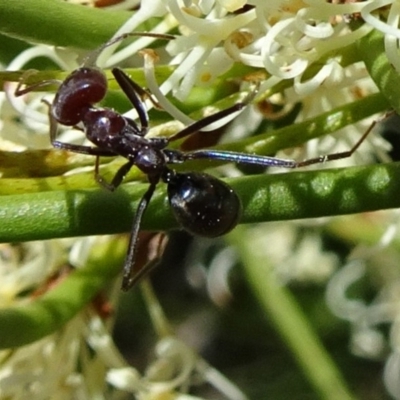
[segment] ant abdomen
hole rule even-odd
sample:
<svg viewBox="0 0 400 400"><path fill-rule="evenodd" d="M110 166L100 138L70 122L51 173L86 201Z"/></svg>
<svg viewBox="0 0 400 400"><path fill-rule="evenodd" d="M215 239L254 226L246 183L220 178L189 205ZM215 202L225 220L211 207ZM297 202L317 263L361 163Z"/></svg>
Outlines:
<svg viewBox="0 0 400 400"><path fill-rule="evenodd" d="M51 112L54 118L60 123L67 126L72 126L79 123L89 107L101 101L105 96L107 89L107 81L103 72L96 68L79 68L71 73L61 85L54 100Z"/></svg>
<svg viewBox="0 0 400 400"><path fill-rule="evenodd" d="M239 198L230 186L218 179L208 174L191 172L192 173L176 173L168 183L168 193L169 201L175 216L179 224L191 234L207 237L216 237L225 234L234 228L237 224L241 214L241 204Z"/></svg>

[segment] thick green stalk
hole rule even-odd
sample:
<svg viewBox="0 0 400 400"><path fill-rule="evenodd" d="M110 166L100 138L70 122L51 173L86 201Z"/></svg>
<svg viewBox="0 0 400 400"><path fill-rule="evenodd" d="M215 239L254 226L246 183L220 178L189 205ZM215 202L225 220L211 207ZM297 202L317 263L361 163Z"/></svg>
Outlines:
<svg viewBox="0 0 400 400"><path fill-rule="evenodd" d="M380 165L267 175L246 176L229 180L228 181L240 196L244 210L240 223L301 219L366 212L400 207L400 162ZM34 193L0 196L0 241L4 242L33 240L75 236L125 232L130 230L131 222L139 200L148 184L126 184L113 193L101 189L46 191ZM176 227L165 192L165 185L160 185L144 217L142 229L167 230Z"/></svg>

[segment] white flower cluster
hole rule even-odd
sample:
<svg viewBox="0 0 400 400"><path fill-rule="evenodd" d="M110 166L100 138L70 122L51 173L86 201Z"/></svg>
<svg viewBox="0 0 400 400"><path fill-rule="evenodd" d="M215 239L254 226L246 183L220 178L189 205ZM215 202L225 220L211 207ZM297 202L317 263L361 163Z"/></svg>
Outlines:
<svg viewBox="0 0 400 400"><path fill-rule="evenodd" d="M395 22L394 17L385 23L370 15L376 2L345 2L341 4L310 0L300 1L296 0L256 1L211 1L155 0L141 8L115 33L114 37L137 30L138 26L152 17L161 18L159 23L151 31L155 33L166 33L177 27L180 34L173 40L166 44L162 62L175 67L173 73L159 86L151 71L151 62L147 56L145 70L149 87L165 110L176 119L186 124L194 122L173 105L165 96L170 93L183 102L194 86L212 85L215 80L237 63L263 71L265 78L260 82L259 93L264 97L273 92L275 87L283 82L290 82L283 92L285 105L302 101L302 109L296 119L306 119L347 103L376 90L362 63L342 65L342 49L353 44L376 27L385 26L388 55L394 55L393 28ZM32 95L29 100L14 96L14 86L10 85L7 90L9 100L18 113L30 135L29 140L17 139L20 144L43 147L47 142L48 122L47 111L41 102L42 96ZM42 56L48 57L62 69L71 70L80 66L69 51L55 51L46 46L34 46L18 56L7 68L11 70L20 70L30 59ZM149 37L142 37L120 50L116 51L117 44L106 48L98 58L97 63L100 67L110 67L133 58L156 39ZM354 142L354 132L358 135L364 131L369 121L356 126L357 130L347 129L342 143L328 138L309 142L302 157L307 158L349 147L349 143ZM60 127L67 134L60 139L74 141L81 135L68 128ZM360 24L354 31L350 27L350 22L361 14L368 23ZM375 145L386 150L385 144L375 138ZM39 133L39 139L32 138L32 132ZM117 7L131 6L122 2ZM133 110L128 116L135 117Z"/></svg>
<svg viewBox="0 0 400 400"><path fill-rule="evenodd" d="M174 67L172 74L159 85L154 74L154 60L149 53L144 53L145 74L149 88L166 111L182 123L188 124L193 121L174 106L166 96L171 94L183 102L195 86L210 86L222 75L239 63L263 73L258 91L263 97L273 93L277 85L282 85L286 103L302 102L302 109L297 119L305 119L350 102L376 89L363 64L359 62L342 66L342 49L353 44L374 29L382 31L387 58L400 73L399 30L400 4L397 0L339 1L303 0L153 0L147 2L115 33L115 37L136 30L138 26L152 17L159 17L159 24L151 31L160 34L178 30L177 38L165 45L162 62ZM54 342L54 336L15 354L1 353L0 394L15 398L26 398L26 393L49 393L61 382L58 375L68 376L69 388L73 388L74 398L88 398L82 382L100 370L110 385L132 392L144 399L155 399L170 391L178 399L194 398L177 392L195 371L204 377L219 375L183 345L170 338L164 342L162 356L172 363L179 361L182 373L173 381L154 384L147 376L143 377L121 360L100 320L91 313L72 321ZM397 288L399 280L382 290L383 295L373 307L347 299L345 290L366 272L359 264L352 261L330 281L327 297L330 307L342 318L349 320L354 325L354 350L360 354L372 356L381 352L384 340L374 327L381 322L394 321L398 316L393 287ZM9 104L0 97L2 119L1 138L26 147L43 147L48 145L48 115L39 95L31 94L27 98L14 96L15 87L9 84L6 89ZM29 246L25 256L29 260L23 264L2 254L0 300L3 307L15 301L17 294L36 285L54 272L52 268L37 268L38 264L52 266L58 249L43 249L47 244ZM52 49L38 44L23 52L7 66L7 70L20 70L33 58L46 56L63 69L70 71L80 66L69 51ZM142 37L119 51L117 45L106 48L96 61L100 67L111 67L131 58L156 40L150 37ZM55 356L67 361L61 371L47 370L52 373L32 386L27 379L24 388L18 387L21 393L15 393L15 380L22 377L33 379L21 365L27 366L32 358L41 357L51 367ZM400 399L400 390L397 378L400 374L398 326L392 325L391 355L387 363L385 378L389 390L394 397ZM315 263L320 244L317 238L302 241L304 266ZM232 399L245 398L236 388L219 376L213 384L218 387ZM100 358L87 363L88 354L76 351L81 334ZM326 153L327 143L318 141L309 143L305 152L307 157ZM328 275L337 260L329 257L322 259ZM128 9L137 4L137 0L123 2L110 8ZM77 358L87 368L79 376L73 374ZM287 252L281 252L288 267L299 262ZM349 148L347 137L342 144L327 138L328 146ZM63 133L65 140L75 140L75 131L69 129ZM9 103L13 106L25 129L15 122ZM287 268L281 273L287 281L293 268ZM300 276L313 275L312 271L295 271ZM398 224L396 220L391 238L396 237ZM375 138L377 145L386 151L385 145ZM368 257L363 253L359 258L363 262ZM362 132L365 124L355 127ZM44 376L38 369L35 376ZM383 246L390 244L384 237ZM289 237L285 230L281 237Z"/></svg>

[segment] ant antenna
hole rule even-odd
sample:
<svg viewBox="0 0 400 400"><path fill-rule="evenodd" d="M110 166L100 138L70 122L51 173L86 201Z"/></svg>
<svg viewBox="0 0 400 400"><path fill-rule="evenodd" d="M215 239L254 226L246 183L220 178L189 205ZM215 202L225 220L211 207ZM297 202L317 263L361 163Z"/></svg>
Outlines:
<svg viewBox="0 0 400 400"><path fill-rule="evenodd" d="M92 51L84 58L82 63L82 67L92 67L97 65L96 63L99 56L104 49L131 36L148 37L158 38L159 39L172 40L176 38L174 35L157 33L145 32L132 32L128 33L125 33L111 39L96 49Z"/></svg>

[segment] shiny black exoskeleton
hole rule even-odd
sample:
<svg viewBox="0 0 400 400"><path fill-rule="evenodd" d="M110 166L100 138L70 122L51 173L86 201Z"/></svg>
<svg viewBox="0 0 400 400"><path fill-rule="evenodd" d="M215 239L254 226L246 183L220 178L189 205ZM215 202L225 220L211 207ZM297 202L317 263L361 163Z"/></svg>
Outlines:
<svg viewBox="0 0 400 400"><path fill-rule="evenodd" d="M186 153L166 148L170 142L191 134L219 119L243 108L244 104L240 103L222 112L197 122L170 138L146 138L148 127L148 115L140 96L148 94L134 82L121 70L117 68L112 70L113 75L135 108L141 125L111 109L94 106L105 97L107 90L107 81L103 72L97 67L82 67L72 72L60 85L53 102L49 104L50 136L53 147L96 156L95 177L100 184L110 190L117 188L132 166L136 166L147 175L150 184L148 189L140 201L134 218L128 253L124 268L123 289L129 289L136 280L136 275L132 274L132 269L135 259L137 239L142 217L159 181L165 182L168 186L168 197L173 212L179 224L191 234L209 237L215 237L225 234L237 224L241 211L241 204L237 195L227 184L208 174L195 172L179 173L169 168L169 164L181 163L189 159L206 157L207 152L198 152ZM96 147L78 145L61 142L56 139L58 123L68 126L75 126L81 124L87 137ZM99 157L121 155L128 160L117 172L111 182L106 182L99 173ZM20 90L19 94L26 93L29 89Z"/></svg>
<svg viewBox="0 0 400 400"><path fill-rule="evenodd" d="M180 174L175 173L173 178L168 183L168 196L170 205L179 224L192 234L207 237L216 237L225 234L234 228L238 222L241 212L241 205L238 197L231 187L220 180L207 174L191 172L191 173Z"/></svg>
<svg viewBox="0 0 400 400"><path fill-rule="evenodd" d="M141 217L153 193L155 186L160 180L167 183L169 201L178 222L191 233L207 237L215 237L225 234L237 224L241 208L240 201L235 192L223 182L205 173L179 173L170 169L167 164L180 163L188 159L196 158L196 152L186 153L166 148L171 141L189 135L216 120L214 116L198 122L176 135L169 138L145 138L148 128L148 115L138 95L142 90L121 70L116 68L112 70L116 80L132 102L139 115L140 127L133 121L110 109L93 106L103 98L107 90L107 83L104 75L100 69L84 67L72 72L61 85L54 100L49 109L52 129L51 133L52 143L55 147L97 156L96 167L96 179L104 186L111 190L119 186L127 172L134 165L149 177L150 187L139 206L137 219ZM82 122L87 138L98 147L81 146L60 142L55 139L57 122L70 127ZM98 172L98 157L122 155L128 160L116 174L111 183L105 182ZM240 103L229 109L229 113L236 111L244 106Z"/></svg>
<svg viewBox="0 0 400 400"><path fill-rule="evenodd" d="M365 135L350 151L315 158L300 162L264 156L208 149L184 152L167 148L170 142L186 137L244 108L248 103L238 103L233 106L194 123L169 138L146 138L149 121L147 111L141 97L149 95L120 69L115 68L111 71L119 85L138 113L139 124L111 109L94 106L105 97L107 90L107 81L103 72L97 67L84 65L70 74L60 85L54 100L49 106L50 131L51 141L54 147L96 156L95 177L100 184L110 190L117 188L133 165L148 176L149 187L139 202L133 222L128 252L125 263L122 287L126 291L136 282L138 275L133 273L139 229L143 215L153 195L157 184L161 181L167 184L169 203L179 224L190 233L206 237L215 237L225 234L235 227L241 214L241 203L236 193L224 182L208 174L193 172L179 173L170 168L171 165L195 159L209 159L265 166L275 166L293 168L346 157L352 154L361 143ZM68 126L83 125L83 129L87 137L96 147L71 144L56 140L57 127L58 123ZM111 182L107 182L99 175L99 157L119 155L128 160L116 173ZM29 87L22 90L17 90L17 96L26 93L35 88ZM118 38L100 47L103 48L119 39Z"/></svg>

